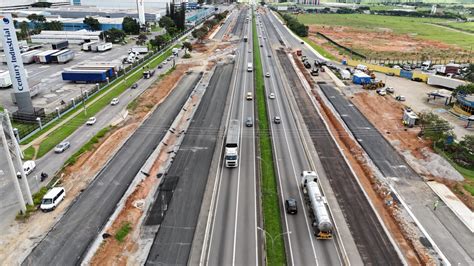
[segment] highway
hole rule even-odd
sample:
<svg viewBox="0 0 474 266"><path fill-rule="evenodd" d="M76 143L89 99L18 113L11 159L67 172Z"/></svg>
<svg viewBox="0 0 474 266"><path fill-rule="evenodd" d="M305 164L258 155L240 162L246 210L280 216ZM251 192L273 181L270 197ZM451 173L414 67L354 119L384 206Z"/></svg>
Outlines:
<svg viewBox="0 0 474 266"><path fill-rule="evenodd" d="M275 50L281 47L277 33L265 15L261 14L257 28L259 42L262 46L261 53L264 73L270 73L270 77L265 79L266 96L275 92L276 99L267 99L267 106L270 120L275 116L281 116L281 124L270 123L275 160L280 194L280 205L283 218L282 224L287 248L287 264L292 265L342 265L335 239L329 240L317 240L313 234L312 224L307 207L304 203L303 194L300 187L300 180L301 172L305 170L315 170L314 163L310 162L304 147L303 140L300 136L299 127L293 113L299 110L292 110L290 103L290 88L283 78L285 74L279 66ZM283 206L284 202L290 196L298 201L299 211L297 215L287 214Z"/></svg>
<svg viewBox="0 0 474 266"><path fill-rule="evenodd" d="M211 222L210 239L205 264L212 265L255 265L260 264L260 253L257 236L258 219L257 187L255 134L254 127L244 127L244 122L247 117L255 118L254 101L244 100L247 92L254 92L253 72L247 72L247 62L253 62L251 30L251 24L246 22L245 18L249 13L244 7L231 33L237 33L237 37L241 40L236 51L236 57L234 75L230 88L232 95L228 115L228 119L236 119L241 122L240 155L239 167L233 168L227 168L222 164L217 172L218 177L216 182L218 183L214 213L214 218ZM242 40L245 35L249 36L248 42L243 42Z"/></svg>
<svg viewBox="0 0 474 266"><path fill-rule="evenodd" d="M201 75L197 73L193 73L184 77L173 91L143 123L125 143L109 162L99 173L85 191L79 195L61 218L32 251L22 265L75 265L80 263L90 244L95 238L116 208L117 204L146 160L159 143L189 96Z"/></svg>
<svg viewBox="0 0 474 266"><path fill-rule="evenodd" d="M130 101L138 96L145 91L155 82L159 75L169 70L173 64L165 64L162 69L157 69L154 77L150 79L140 79L137 83L139 88L127 90L118 97L120 101L117 105L113 106L109 105L95 115L97 122L92 126L83 125L66 139L71 143L71 147L62 153L57 154L52 150L36 161L36 168L28 177L30 189L33 193L37 192L40 188L48 182L62 166L66 160L102 129L111 124L114 120L118 119L125 109ZM0 194L4 195L0 204L0 217L4 217L0 223L0 228L6 228L13 220L19 209L19 203L13 191L13 183L8 179L0 184ZM42 183L34 177L39 176L42 171L49 175L49 179ZM65 124L65 128L71 124ZM0 169L2 169L1 164L0 162Z"/></svg>
<svg viewBox="0 0 474 266"><path fill-rule="evenodd" d="M153 204L151 212L146 221L146 225L160 226L146 261L146 265L167 265L176 264L183 265L187 264L198 219L200 208L212 161L219 158L213 158L214 151L218 137L222 137L220 126L223 114L233 69L233 64L228 64L217 66L208 86L188 129L185 134L184 139L169 170L166 174ZM166 206L165 217L161 220L162 206ZM165 202L161 199L171 197L171 201ZM174 184L171 188L166 184Z"/></svg>

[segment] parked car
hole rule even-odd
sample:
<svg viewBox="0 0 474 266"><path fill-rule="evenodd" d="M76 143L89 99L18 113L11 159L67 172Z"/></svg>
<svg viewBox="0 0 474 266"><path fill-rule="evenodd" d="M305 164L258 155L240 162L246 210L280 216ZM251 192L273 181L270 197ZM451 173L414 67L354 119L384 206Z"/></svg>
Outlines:
<svg viewBox="0 0 474 266"><path fill-rule="evenodd" d="M395 97L396 100L401 101L405 101L405 99L406 101L405 96L401 95L399 95Z"/></svg>
<svg viewBox="0 0 474 266"><path fill-rule="evenodd" d="M111 105L117 105L119 103L119 99L117 98L113 98L111 102Z"/></svg>
<svg viewBox="0 0 474 266"><path fill-rule="evenodd" d="M268 99L275 99L275 94L274 93L270 93L268 97L270 98Z"/></svg>
<svg viewBox="0 0 474 266"><path fill-rule="evenodd" d="M388 76L394 76L394 73L392 72L390 72L385 74Z"/></svg>
<svg viewBox="0 0 474 266"><path fill-rule="evenodd" d="M46 193L41 202L40 209L44 212L51 211L55 209L58 205L64 198L66 193L65 194L65 189L62 187L54 187Z"/></svg>
<svg viewBox="0 0 474 266"><path fill-rule="evenodd" d="M135 89L138 88L138 84L136 83L134 83L131 87L131 89Z"/></svg>
<svg viewBox="0 0 474 266"><path fill-rule="evenodd" d="M386 87L385 89L387 93L394 93L395 91L393 87Z"/></svg>
<svg viewBox="0 0 474 266"><path fill-rule="evenodd" d="M247 127L252 127L253 125L253 121L252 117L247 117L246 122L245 123Z"/></svg>
<svg viewBox="0 0 474 266"><path fill-rule="evenodd" d="M96 122L96 118L95 117L91 117L87 120L86 125L94 125Z"/></svg>
<svg viewBox="0 0 474 266"><path fill-rule="evenodd" d="M157 68L159 69L163 68L163 65L161 64L159 64Z"/></svg>
<svg viewBox="0 0 474 266"><path fill-rule="evenodd" d="M386 89L377 89L376 91L379 95L384 96L387 94L385 90Z"/></svg>
<svg viewBox="0 0 474 266"><path fill-rule="evenodd" d="M286 199L285 204L285 208L287 213L290 214L297 214L297 201L295 199L290 197L291 198Z"/></svg>
<svg viewBox="0 0 474 266"><path fill-rule="evenodd" d="M278 116L274 116L274 120L273 118L275 124L280 124L281 122L281 118Z"/></svg>
<svg viewBox="0 0 474 266"><path fill-rule="evenodd" d="M62 142L56 146L54 150L56 154L57 153L61 153L68 149L70 146L70 142L66 141L64 141Z"/></svg>

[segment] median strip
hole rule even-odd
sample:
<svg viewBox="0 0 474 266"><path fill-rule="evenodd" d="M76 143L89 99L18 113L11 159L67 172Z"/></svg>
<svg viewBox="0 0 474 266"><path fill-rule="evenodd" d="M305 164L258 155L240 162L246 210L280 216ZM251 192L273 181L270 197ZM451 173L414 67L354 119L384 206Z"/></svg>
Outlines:
<svg viewBox="0 0 474 266"><path fill-rule="evenodd" d="M253 13L252 27L255 71L254 75L256 92L256 96L258 116L259 143L261 178L261 194L263 213L263 218L266 241L266 261L268 265L286 265L286 258L284 242L282 234L282 228L276 177L273 158L272 144L270 134L269 120L266 106L266 102L263 72L258 40L255 18Z"/></svg>

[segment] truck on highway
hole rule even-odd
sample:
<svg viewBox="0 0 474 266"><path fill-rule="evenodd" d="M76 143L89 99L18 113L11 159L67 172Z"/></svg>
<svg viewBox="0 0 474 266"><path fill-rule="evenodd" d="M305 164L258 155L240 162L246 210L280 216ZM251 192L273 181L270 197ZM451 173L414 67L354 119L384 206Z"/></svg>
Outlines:
<svg viewBox="0 0 474 266"><path fill-rule="evenodd" d="M133 53L143 54L148 53L148 48L143 46L137 46L130 48L128 52L130 53L134 52Z"/></svg>
<svg viewBox="0 0 474 266"><path fill-rule="evenodd" d="M68 48L69 44L70 43L66 40L64 41L60 41L52 44L52 49L56 50L60 50Z"/></svg>
<svg viewBox="0 0 474 266"><path fill-rule="evenodd" d="M154 75L155 71L156 70L148 70L143 72L143 76L145 79L149 79L150 78Z"/></svg>
<svg viewBox="0 0 474 266"><path fill-rule="evenodd" d="M231 120L229 123L229 127L227 131L226 139L225 144L225 155L224 153L225 166L230 168L235 167L237 167L239 163L239 157L238 153L240 140L240 124L239 120Z"/></svg>
<svg viewBox="0 0 474 266"><path fill-rule="evenodd" d="M444 87L450 89L454 89L458 87L458 86L465 85L468 83L462 80L456 79L455 79L443 76L436 75L432 75L428 77L427 84L431 85Z"/></svg>
<svg viewBox="0 0 474 266"><path fill-rule="evenodd" d="M333 230L333 226L326 204L326 200L321 191L319 184L319 177L315 171L303 171L302 173L301 188L304 194L305 199L310 207L309 213L312 221L313 232L317 239L331 239L333 236L332 232Z"/></svg>
<svg viewBox="0 0 474 266"><path fill-rule="evenodd" d="M252 63L248 63L247 66L247 70L248 72L252 72L253 70L253 64Z"/></svg>

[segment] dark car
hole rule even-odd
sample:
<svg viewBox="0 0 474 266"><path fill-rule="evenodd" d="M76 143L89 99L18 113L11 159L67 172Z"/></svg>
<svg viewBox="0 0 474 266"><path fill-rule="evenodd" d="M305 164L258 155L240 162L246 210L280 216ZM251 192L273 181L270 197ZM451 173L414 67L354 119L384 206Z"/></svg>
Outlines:
<svg viewBox="0 0 474 266"><path fill-rule="evenodd" d="M290 214L297 214L297 201L293 198L288 198L285 202L285 208L287 213Z"/></svg>
<svg viewBox="0 0 474 266"><path fill-rule="evenodd" d="M131 87L131 89L135 89L138 88L138 84L136 83L134 83Z"/></svg>
<svg viewBox="0 0 474 266"><path fill-rule="evenodd" d="M247 127L252 127L253 125L253 121L252 117L247 117L246 122L245 123Z"/></svg>

